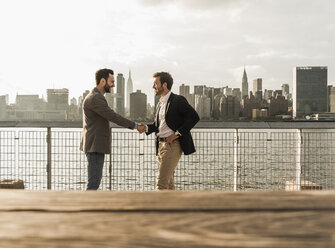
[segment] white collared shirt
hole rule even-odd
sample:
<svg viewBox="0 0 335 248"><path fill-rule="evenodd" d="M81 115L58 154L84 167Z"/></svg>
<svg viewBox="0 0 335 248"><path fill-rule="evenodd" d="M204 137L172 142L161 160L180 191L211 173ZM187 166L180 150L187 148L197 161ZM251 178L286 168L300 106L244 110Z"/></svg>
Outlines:
<svg viewBox="0 0 335 248"><path fill-rule="evenodd" d="M171 93L171 91L169 91L169 93L163 97L160 98L159 103L160 101L159 118L159 129L158 127L159 133L158 131L157 136L161 138L165 138L170 136L175 133L174 131L167 126L165 119L165 115L169 97L170 97Z"/></svg>

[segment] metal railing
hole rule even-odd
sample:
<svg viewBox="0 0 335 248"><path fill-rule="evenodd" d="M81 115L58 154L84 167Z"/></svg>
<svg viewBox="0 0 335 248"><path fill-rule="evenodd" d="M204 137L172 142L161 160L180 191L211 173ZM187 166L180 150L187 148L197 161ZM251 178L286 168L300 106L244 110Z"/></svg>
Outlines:
<svg viewBox="0 0 335 248"><path fill-rule="evenodd" d="M306 188L313 189L335 189L335 122L300 122L280 123L232 122L230 123L199 123L192 132L197 152L188 156L182 156L175 173L175 180L176 188L180 190L263 190L267 189L276 190L298 190ZM81 135L81 123L23 123L0 123L0 179L23 179L26 189L35 190L51 189L56 190L85 190L87 178L87 164L85 154L79 150ZM158 167L155 154L154 135L148 136L130 130L118 128L112 126L112 146L111 155L106 155L102 182L100 189L105 190L155 190L156 178Z"/></svg>

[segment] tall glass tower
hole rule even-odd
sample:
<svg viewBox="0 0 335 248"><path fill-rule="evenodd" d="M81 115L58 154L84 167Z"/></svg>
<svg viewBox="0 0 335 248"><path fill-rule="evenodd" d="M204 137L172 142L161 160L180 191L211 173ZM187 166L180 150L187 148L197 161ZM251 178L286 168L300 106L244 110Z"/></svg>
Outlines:
<svg viewBox="0 0 335 248"><path fill-rule="evenodd" d="M310 114L315 113L327 112L328 107L327 104L327 67L314 67L307 66L303 67L295 67L293 70L293 118L301 118L305 116Z"/></svg>

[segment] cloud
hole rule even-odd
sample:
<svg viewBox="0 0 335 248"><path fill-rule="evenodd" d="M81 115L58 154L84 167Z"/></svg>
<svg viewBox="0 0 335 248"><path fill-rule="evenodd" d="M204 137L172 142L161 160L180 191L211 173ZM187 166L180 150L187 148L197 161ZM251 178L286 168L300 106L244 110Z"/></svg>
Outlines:
<svg viewBox="0 0 335 248"><path fill-rule="evenodd" d="M52 86L69 88L71 96L80 96L84 90L94 87L94 72L101 67L110 67L116 71L127 75L129 66L132 70L134 85L148 95L148 99L152 102L152 74L156 71L166 70L171 72L176 82L173 90L178 91L178 81L191 85L198 84L219 87L224 83L230 87L240 87L245 63L249 82L258 77L264 78L264 83L271 83L274 89L279 83L292 81L292 67L296 65L329 65L329 81L335 80L335 70L331 69L334 64L335 25L333 21L335 2L326 0L315 1L311 0L126 0L116 3L104 0L90 1L34 1L17 1L12 4L9 0L6 4L0 2L0 24L2 32L0 51L0 66L2 81L2 93L8 89L13 96L19 88L20 93L28 91L45 94L45 89ZM17 68L22 68L25 82L19 77L14 77ZM16 9L18 2L23 8ZM78 3L82 8L78 12Z"/></svg>
<svg viewBox="0 0 335 248"><path fill-rule="evenodd" d="M272 58L276 56L279 56L280 54L280 52L279 51L275 51L269 50L271 51L267 51L256 54L251 54L246 56L247 59L255 59L270 58L268 57Z"/></svg>
<svg viewBox="0 0 335 248"><path fill-rule="evenodd" d="M138 0L139 3L144 6L150 6L154 7L168 5L176 5L191 9L204 10L212 10L223 6L225 7L229 7L238 5L242 3L244 1L240 0L180 0Z"/></svg>

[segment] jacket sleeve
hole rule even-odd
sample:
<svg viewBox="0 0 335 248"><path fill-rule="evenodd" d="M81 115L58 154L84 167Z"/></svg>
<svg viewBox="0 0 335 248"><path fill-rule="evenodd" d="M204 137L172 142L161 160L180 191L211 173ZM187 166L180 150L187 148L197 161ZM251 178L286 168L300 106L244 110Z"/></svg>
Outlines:
<svg viewBox="0 0 335 248"><path fill-rule="evenodd" d="M200 119L197 113L194 109L187 101L183 96L180 96L180 100L178 102L178 111L183 117L184 115L184 122L182 126L180 126L177 130L183 135L188 132L193 128Z"/></svg>
<svg viewBox="0 0 335 248"><path fill-rule="evenodd" d="M106 100L103 96L99 95L96 95L92 100L92 108L91 110L95 112L102 117L118 125L126 128L133 129L135 128L135 122L132 121L127 119L116 113L109 107Z"/></svg>
<svg viewBox="0 0 335 248"><path fill-rule="evenodd" d="M157 129L155 125L155 123L151 123L153 124L147 124L148 128L148 132L146 132L146 135L150 135L151 133L156 132L156 128Z"/></svg>

